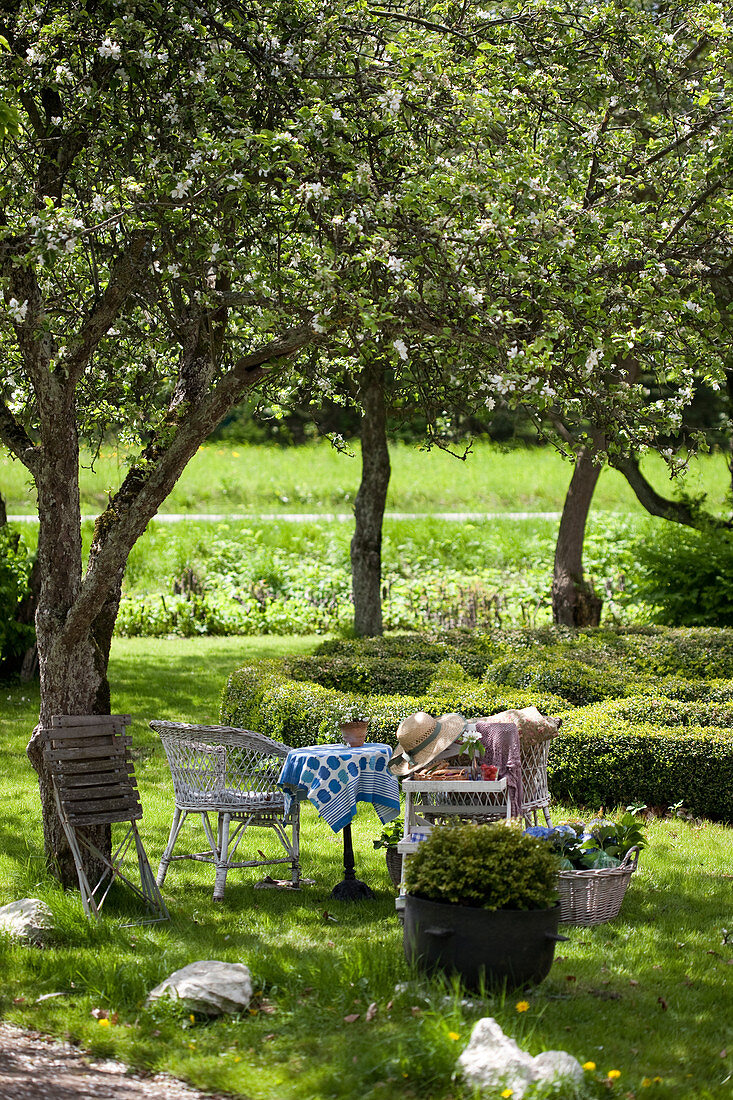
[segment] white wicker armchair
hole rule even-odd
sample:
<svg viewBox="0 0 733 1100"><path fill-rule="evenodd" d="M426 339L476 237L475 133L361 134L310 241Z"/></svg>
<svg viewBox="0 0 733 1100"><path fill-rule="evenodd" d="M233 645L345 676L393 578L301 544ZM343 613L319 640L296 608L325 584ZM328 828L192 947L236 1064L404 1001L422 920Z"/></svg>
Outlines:
<svg viewBox="0 0 733 1100"><path fill-rule="evenodd" d="M213 901L223 900L228 869L288 863L293 887L300 882L299 841L299 804L295 799L286 814L284 794L276 784L288 747L256 732L225 726L205 726L154 720L149 725L161 738L173 779L175 807L168 843L161 859L157 876L157 884L162 887L170 863L176 860L189 859L213 863L216 868ZM285 852L284 856L270 858L258 851L259 859L237 859L237 850L246 830L252 827L274 830ZM172 854L188 814L199 814L209 847L204 852ZM216 836L210 818L210 814L216 814Z"/></svg>

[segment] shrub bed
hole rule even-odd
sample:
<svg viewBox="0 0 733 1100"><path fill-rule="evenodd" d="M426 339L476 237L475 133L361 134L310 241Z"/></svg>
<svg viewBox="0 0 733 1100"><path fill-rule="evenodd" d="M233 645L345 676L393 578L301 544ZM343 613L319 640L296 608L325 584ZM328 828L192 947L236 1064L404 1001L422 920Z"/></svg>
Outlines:
<svg viewBox="0 0 733 1100"><path fill-rule="evenodd" d="M512 707L536 705L542 712L564 718L563 729L551 745L549 774L552 796L592 808L637 802L665 808L681 801L693 813L727 821L733 816L729 791L733 788L733 679L723 676L733 660L733 631L640 629L631 631L598 630L574 633L555 627L538 630L502 630L486 634L457 629L437 636L412 635L322 643L315 656L243 667L231 676L222 698L221 721L260 730L291 745L338 741L340 716L355 707L371 716L370 738L393 745L400 718L421 708L435 715L456 711L471 719ZM646 653L655 672L649 673L643 661Z"/></svg>
<svg viewBox="0 0 733 1100"><path fill-rule="evenodd" d="M691 727L661 728L648 723L597 733L588 729L563 732L551 745L548 773L550 789L554 798L592 807L624 805L636 802L664 810L679 802L694 814L724 821L733 819L730 794L733 789L733 732L728 729Z"/></svg>
<svg viewBox="0 0 733 1100"><path fill-rule="evenodd" d="M282 662L263 662L238 669L230 676L222 696L220 718L223 723L257 730L294 747L308 744L340 741L340 718L346 711L357 708L370 715L369 739L396 746L396 730L402 717L421 709L436 715L458 711L469 719L511 708L535 705L545 713L555 714L568 708L561 698L545 693L508 691L475 681L451 683L440 681L421 694L394 694L343 692L320 684L292 679L287 673Z"/></svg>

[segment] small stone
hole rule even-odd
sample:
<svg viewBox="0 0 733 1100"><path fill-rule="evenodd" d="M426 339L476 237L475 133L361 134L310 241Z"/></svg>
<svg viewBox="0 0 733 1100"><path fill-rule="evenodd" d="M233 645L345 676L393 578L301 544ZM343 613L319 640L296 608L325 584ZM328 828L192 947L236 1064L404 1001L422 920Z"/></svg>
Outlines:
<svg viewBox="0 0 733 1100"><path fill-rule="evenodd" d="M522 1050L514 1040L505 1034L498 1023L490 1016L479 1020L475 1025L468 1044L458 1059L458 1066L469 1083L478 1089L494 1090L501 1086L513 1090L513 1100L521 1100L532 1083L552 1084L558 1081L577 1083L583 1080L584 1074L581 1065L573 1056L563 1051L547 1051L534 1058Z"/></svg>
<svg viewBox="0 0 733 1100"><path fill-rule="evenodd" d="M560 1079L567 1082L580 1083L584 1078L584 1072L579 1061L567 1052L558 1050L551 1050L537 1055L533 1060L538 1080L549 1083Z"/></svg>
<svg viewBox="0 0 733 1100"><path fill-rule="evenodd" d="M468 1044L458 1059L458 1065L467 1081L472 1085L481 1089L496 1089L500 1086L513 1090L514 1100L520 1100L535 1077L533 1070L533 1058L521 1049L515 1041L504 1033L499 1024L492 1017L484 1017L475 1024Z"/></svg>
<svg viewBox="0 0 733 1100"><path fill-rule="evenodd" d="M246 1010L252 998L252 983L249 968L242 964L211 960L202 960L190 964L174 972L151 991L148 997L149 1001L170 997L179 999L192 1011L208 1015L235 1014Z"/></svg>
<svg viewBox="0 0 733 1100"><path fill-rule="evenodd" d="M35 898L24 898L0 907L0 930L16 938L22 939L30 943L42 943L47 937L49 932L53 927L51 910L42 900Z"/></svg>

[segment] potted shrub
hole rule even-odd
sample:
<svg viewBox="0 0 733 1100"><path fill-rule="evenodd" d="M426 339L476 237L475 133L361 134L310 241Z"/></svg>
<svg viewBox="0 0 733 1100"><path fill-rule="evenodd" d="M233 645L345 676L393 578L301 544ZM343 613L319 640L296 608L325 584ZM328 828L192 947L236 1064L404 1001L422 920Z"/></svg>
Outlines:
<svg viewBox="0 0 733 1100"><path fill-rule="evenodd" d="M546 845L560 860L559 891L562 923L588 926L607 922L617 916L633 873L637 867L639 851L645 846L645 825L628 810L617 822L598 818L587 823L575 821L553 827L532 826L525 832Z"/></svg>
<svg viewBox="0 0 733 1100"><path fill-rule="evenodd" d="M466 986L477 990L483 981L490 985L504 982L509 989L544 980L552 964L556 941L567 938L557 934L560 911L557 902L558 859L546 844L506 824L457 825L437 826L409 859L405 871L404 948L407 958L424 969L458 973Z"/></svg>
<svg viewBox="0 0 733 1100"><path fill-rule="evenodd" d="M388 873L395 888L399 888L402 874L402 857L397 848L398 843L402 839L404 830L404 820L400 817L389 823L383 830L379 837L373 840L374 849L384 848Z"/></svg>

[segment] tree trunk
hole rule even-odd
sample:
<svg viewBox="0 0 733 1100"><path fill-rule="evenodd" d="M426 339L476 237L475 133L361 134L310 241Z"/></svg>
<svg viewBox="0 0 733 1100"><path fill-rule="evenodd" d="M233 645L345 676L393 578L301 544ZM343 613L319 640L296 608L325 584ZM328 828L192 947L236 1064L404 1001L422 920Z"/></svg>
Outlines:
<svg viewBox="0 0 733 1100"><path fill-rule="evenodd" d="M602 602L584 577L582 559L585 529L594 491L602 466L594 460L594 449L585 446L578 453L573 474L565 500L559 528L555 554L552 593L553 620L556 624L580 628L600 625Z"/></svg>
<svg viewBox="0 0 733 1100"><path fill-rule="evenodd" d="M351 544L352 586L354 605L354 629L358 636L377 636L383 633L381 598L381 553L383 520L391 470L386 430L386 415L384 365L378 360L363 367L361 386L362 417L361 426L362 476L355 503L355 529Z"/></svg>
<svg viewBox="0 0 733 1100"><path fill-rule="evenodd" d="M60 387L51 387L45 398L55 406L52 429L43 440L43 458L37 473L39 512L38 561L42 580L36 616L36 625L41 693L39 724L34 731L27 749L28 756L38 775L43 818L45 852L49 868L65 887L75 887L78 882L76 870L55 806L51 779L43 760L41 731L50 726L52 715L109 713L109 686L107 680L109 641L102 623L102 648L95 637L95 624L77 637L68 638L62 630L81 586L82 553L78 475L78 440L72 403ZM89 827L89 838L107 855L111 850L111 831L108 825ZM85 870L92 885L99 879L99 869L94 860L85 852Z"/></svg>

